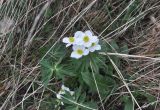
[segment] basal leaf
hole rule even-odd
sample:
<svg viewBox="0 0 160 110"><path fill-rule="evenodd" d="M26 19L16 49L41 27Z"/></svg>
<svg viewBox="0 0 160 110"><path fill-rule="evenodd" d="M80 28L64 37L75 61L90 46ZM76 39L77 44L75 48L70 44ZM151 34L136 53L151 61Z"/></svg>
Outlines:
<svg viewBox="0 0 160 110"><path fill-rule="evenodd" d="M82 72L81 75L82 73L82 78L87 85L89 86L92 91L97 91L97 89L96 84L97 84L99 91L101 94L107 94L110 89L109 88L111 85L113 87L115 82L112 82L115 80L111 80L112 79L108 77L108 79L107 79L104 77L102 75L93 73L94 74L87 72ZM95 79L94 81L93 74L95 75ZM110 80L108 80L109 78Z"/></svg>
<svg viewBox="0 0 160 110"><path fill-rule="evenodd" d="M68 106L63 110L79 110L78 106Z"/></svg>
<svg viewBox="0 0 160 110"><path fill-rule="evenodd" d="M95 102L85 102L84 105L91 108L98 110L97 107L98 109L97 103ZM90 109L83 107L82 110L90 110Z"/></svg>
<svg viewBox="0 0 160 110"><path fill-rule="evenodd" d="M131 98L127 98L127 100L125 102L125 106L124 110L134 110L134 103L132 99Z"/></svg>
<svg viewBox="0 0 160 110"><path fill-rule="evenodd" d="M47 86L49 82L49 81L51 78L54 70L53 67L50 62L46 60L42 60L41 63L41 74L42 72L41 76L43 77L41 77L42 83L45 85L43 86Z"/></svg>

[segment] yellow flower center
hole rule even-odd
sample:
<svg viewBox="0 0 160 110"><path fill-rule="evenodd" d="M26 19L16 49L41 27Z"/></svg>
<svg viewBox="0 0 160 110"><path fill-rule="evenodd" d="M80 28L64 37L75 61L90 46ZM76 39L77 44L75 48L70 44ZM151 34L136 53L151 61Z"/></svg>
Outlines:
<svg viewBox="0 0 160 110"><path fill-rule="evenodd" d="M85 42L89 42L89 40L90 40L88 36L84 36L83 41Z"/></svg>
<svg viewBox="0 0 160 110"><path fill-rule="evenodd" d="M80 56L81 55L83 54L83 50L79 49L78 48L77 52Z"/></svg>
<svg viewBox="0 0 160 110"><path fill-rule="evenodd" d="M96 43L92 43L91 47L92 45L92 47L96 45Z"/></svg>
<svg viewBox="0 0 160 110"><path fill-rule="evenodd" d="M72 44L75 40L74 37L69 37L69 40Z"/></svg>

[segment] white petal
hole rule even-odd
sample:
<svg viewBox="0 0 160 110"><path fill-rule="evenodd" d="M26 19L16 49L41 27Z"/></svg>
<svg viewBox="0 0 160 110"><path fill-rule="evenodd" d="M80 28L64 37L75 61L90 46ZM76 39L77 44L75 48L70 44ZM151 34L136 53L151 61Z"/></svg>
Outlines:
<svg viewBox="0 0 160 110"><path fill-rule="evenodd" d="M74 44L79 45L83 45L83 41L82 38L77 38L76 37L75 42Z"/></svg>
<svg viewBox="0 0 160 110"><path fill-rule="evenodd" d="M79 45L73 45L72 50L73 48L73 52L74 51L80 48Z"/></svg>
<svg viewBox="0 0 160 110"><path fill-rule="evenodd" d="M90 37L92 36L92 32L90 30L86 30L88 31L85 31L85 34Z"/></svg>
<svg viewBox="0 0 160 110"><path fill-rule="evenodd" d="M61 90L57 93L61 95L66 93L65 92L64 90L63 90Z"/></svg>
<svg viewBox="0 0 160 110"><path fill-rule="evenodd" d="M99 42L98 36L97 39L96 44L100 43Z"/></svg>
<svg viewBox="0 0 160 110"><path fill-rule="evenodd" d="M98 37L97 36L94 36L90 37L92 43L95 42L99 41L98 40Z"/></svg>
<svg viewBox="0 0 160 110"><path fill-rule="evenodd" d="M96 50L94 49L96 48L93 47L89 48L90 53L91 52L94 52Z"/></svg>
<svg viewBox="0 0 160 110"><path fill-rule="evenodd" d="M74 94L74 91L70 91L71 96L75 95Z"/></svg>
<svg viewBox="0 0 160 110"><path fill-rule="evenodd" d="M61 89L66 91L70 91L69 88L63 85L62 85Z"/></svg>
<svg viewBox="0 0 160 110"><path fill-rule="evenodd" d="M86 50L85 46L80 46L80 50L81 48L84 52L85 48Z"/></svg>
<svg viewBox="0 0 160 110"><path fill-rule="evenodd" d="M58 94L55 96L59 99L63 99L62 98L60 94Z"/></svg>
<svg viewBox="0 0 160 110"><path fill-rule="evenodd" d="M65 46L68 47L72 45L72 44L69 43Z"/></svg>
<svg viewBox="0 0 160 110"><path fill-rule="evenodd" d="M92 44L92 42L87 42L89 43L84 43L85 48L86 47L90 47Z"/></svg>
<svg viewBox="0 0 160 110"><path fill-rule="evenodd" d="M75 38L77 38L81 37L84 33L81 31L77 31L74 35Z"/></svg>
<svg viewBox="0 0 160 110"><path fill-rule="evenodd" d="M72 47L73 51L77 50L79 46L77 45L73 45Z"/></svg>
<svg viewBox="0 0 160 110"><path fill-rule="evenodd" d="M81 33L78 38L83 39L83 37L86 35L83 33Z"/></svg>
<svg viewBox="0 0 160 110"><path fill-rule="evenodd" d="M82 55L76 54L78 53L74 51L71 53L71 57L74 58L78 59L82 57Z"/></svg>
<svg viewBox="0 0 160 110"><path fill-rule="evenodd" d="M97 50L101 50L101 46L100 45L96 45L95 48Z"/></svg>
<svg viewBox="0 0 160 110"><path fill-rule="evenodd" d="M84 52L83 56L84 55L88 55L89 54L89 50L87 49L85 49Z"/></svg>
<svg viewBox="0 0 160 110"><path fill-rule="evenodd" d="M77 49L85 50L85 47L81 45L73 45L73 47L72 47L75 52Z"/></svg>
<svg viewBox="0 0 160 110"><path fill-rule="evenodd" d="M61 105L64 105L63 101L62 103L61 101Z"/></svg>
<svg viewBox="0 0 160 110"><path fill-rule="evenodd" d="M69 43L69 39L70 38L66 37L64 38L63 38L62 42L65 43Z"/></svg>

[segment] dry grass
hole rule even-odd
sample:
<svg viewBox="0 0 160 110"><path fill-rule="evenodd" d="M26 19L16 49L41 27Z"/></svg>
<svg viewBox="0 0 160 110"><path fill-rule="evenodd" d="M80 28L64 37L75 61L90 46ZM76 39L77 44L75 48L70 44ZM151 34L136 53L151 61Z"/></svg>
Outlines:
<svg viewBox="0 0 160 110"><path fill-rule="evenodd" d="M40 72L39 61L46 56L41 57L40 50L43 47L49 44L53 47L55 43L61 40L65 35L69 35L77 30L82 30L91 29L104 40L109 41L114 39L121 45L125 42L129 47L129 54L113 53L109 53L106 55L114 55L122 58L125 63L125 68L120 69L112 62L118 74L122 81L121 87L119 88L120 92L130 94L139 107L136 108L142 109L148 107L148 103L140 106L132 93L129 86L138 87L142 91L147 91L157 97L157 103L159 102L160 82L160 64L159 60L160 52L159 50L160 46L160 16L159 9L160 5L159 0L143 0L136 6L140 8L135 15L132 15L129 19L121 21L123 13L129 8L128 4L133 2L120 0L100 0L80 0L76 1L68 0L59 0L61 1L53 0L22 0L18 1L14 0L13 6L12 1L2 0L0 4L2 4L0 14L1 12L0 19L0 69L0 105L2 110L30 110L39 109L40 105L45 97L52 94L49 90L45 90L39 78ZM56 8L51 10L53 14L45 17L44 15L48 9L49 5ZM135 78L128 83L125 80L124 73ZM30 103L25 107L24 102L29 99L34 100L36 104ZM155 110L159 110L159 107L155 105ZM60 82L52 82L50 84L57 84ZM102 110L106 109L104 105ZM33 87L35 85L38 87ZM113 105L115 104L113 100Z"/></svg>

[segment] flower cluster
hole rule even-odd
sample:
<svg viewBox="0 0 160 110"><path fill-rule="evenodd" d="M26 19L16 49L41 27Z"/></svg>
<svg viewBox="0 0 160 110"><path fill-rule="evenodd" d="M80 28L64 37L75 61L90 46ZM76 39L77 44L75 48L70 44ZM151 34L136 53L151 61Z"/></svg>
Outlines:
<svg viewBox="0 0 160 110"><path fill-rule="evenodd" d="M71 57L74 58L78 59L89 54L89 52L93 52L97 50L101 50L101 46L97 43L99 43L99 40L97 36L94 36L90 30L88 30L84 32L80 31L77 31L74 35L74 37L67 37L63 38L63 42L67 44L66 47L68 47L72 45L73 52L71 53Z"/></svg>
<svg viewBox="0 0 160 110"><path fill-rule="evenodd" d="M57 99L62 99L62 95L66 94L67 91L72 97L74 95L74 91L72 91L67 87L63 85L62 85L60 90L56 95ZM63 105L64 105L62 101L61 103Z"/></svg>

